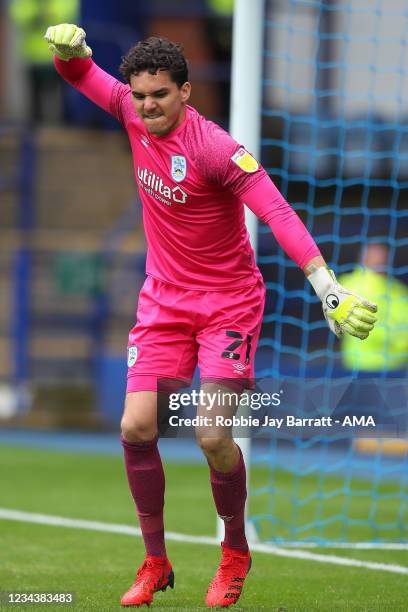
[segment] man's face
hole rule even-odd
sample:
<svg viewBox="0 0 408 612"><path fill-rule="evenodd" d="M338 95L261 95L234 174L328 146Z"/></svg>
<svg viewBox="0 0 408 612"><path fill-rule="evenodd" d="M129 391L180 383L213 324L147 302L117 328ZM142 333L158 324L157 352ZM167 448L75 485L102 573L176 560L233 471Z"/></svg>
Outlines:
<svg viewBox="0 0 408 612"><path fill-rule="evenodd" d="M181 88L172 80L168 71L160 70L155 75L151 74L146 71L131 76L130 81L134 105L137 112L149 132L157 136L164 136L176 128L182 123L185 113L185 105L190 95L191 87L189 82L184 83Z"/></svg>

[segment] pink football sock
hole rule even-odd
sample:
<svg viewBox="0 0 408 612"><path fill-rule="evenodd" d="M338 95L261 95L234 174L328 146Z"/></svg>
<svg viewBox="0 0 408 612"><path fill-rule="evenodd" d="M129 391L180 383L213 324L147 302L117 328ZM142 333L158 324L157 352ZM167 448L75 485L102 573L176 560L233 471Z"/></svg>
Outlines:
<svg viewBox="0 0 408 612"><path fill-rule="evenodd" d="M166 557L166 552L164 538L164 527L163 516L165 481L163 469L159 451L157 445L157 439L144 443L132 444L122 438L121 440L124 451L124 457L129 486L136 506L147 555Z"/></svg>
<svg viewBox="0 0 408 612"><path fill-rule="evenodd" d="M225 530L224 544L228 547L238 549L242 551L248 551L248 546L245 534L245 503L247 495L246 482L246 470L241 451L239 448L240 456L238 464L232 471L225 473L217 471L209 463L212 492L218 515L224 520Z"/></svg>

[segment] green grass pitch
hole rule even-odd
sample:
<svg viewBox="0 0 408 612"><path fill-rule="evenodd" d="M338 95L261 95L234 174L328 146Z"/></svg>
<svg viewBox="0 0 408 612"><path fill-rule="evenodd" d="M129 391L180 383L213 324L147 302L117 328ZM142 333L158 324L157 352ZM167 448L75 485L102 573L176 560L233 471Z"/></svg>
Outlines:
<svg viewBox="0 0 408 612"><path fill-rule="evenodd" d="M0 591L73 591L77 595L75 604L61 607L54 605L6 606L4 610L55 610L102 611L119 610L119 598L133 580L135 572L143 557L142 541L139 537L0 520ZM121 457L113 456L54 452L3 446L0 450L0 507L72 518L136 525L134 510L127 488ZM408 591L408 576L384 572L253 553L253 565L240 600L232 609L290 612L311 611L407 611ZM205 465L166 464L166 529L180 533L214 536L215 518ZM168 551L175 573L175 589L155 595L153 608L157 610L204 610L205 591L219 560L219 550L215 546L169 542ZM319 550L315 551L369 561L398 564L408 567L408 553L404 551Z"/></svg>

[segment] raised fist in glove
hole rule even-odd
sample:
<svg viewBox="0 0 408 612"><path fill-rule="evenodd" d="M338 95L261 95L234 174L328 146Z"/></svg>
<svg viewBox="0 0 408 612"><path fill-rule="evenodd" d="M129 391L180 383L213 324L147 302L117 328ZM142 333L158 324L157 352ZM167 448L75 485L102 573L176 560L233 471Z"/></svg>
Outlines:
<svg viewBox="0 0 408 612"><path fill-rule="evenodd" d="M377 319L375 315L377 308L376 304L372 303L365 299L348 291L348 290L339 285L333 272L325 267L320 267L307 277L322 302L323 312L330 329L340 338L345 332L364 341L372 330Z"/></svg>
<svg viewBox="0 0 408 612"><path fill-rule="evenodd" d="M85 40L86 34L83 29L73 24L60 24L58 25L49 27L44 37L49 44L49 48L51 52L62 60L67 61L73 58L78 57L84 58L91 57L92 53L91 48L87 46Z"/></svg>

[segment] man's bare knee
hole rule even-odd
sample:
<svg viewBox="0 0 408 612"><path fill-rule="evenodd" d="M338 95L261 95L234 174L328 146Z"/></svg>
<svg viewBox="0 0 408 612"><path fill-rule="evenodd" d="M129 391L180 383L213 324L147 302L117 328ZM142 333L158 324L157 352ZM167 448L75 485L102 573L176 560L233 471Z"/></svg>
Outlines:
<svg viewBox="0 0 408 612"><path fill-rule="evenodd" d="M200 447L206 456L210 456L217 455L223 453L230 448L233 443L232 439L228 437L217 437L198 437L198 442Z"/></svg>
<svg viewBox="0 0 408 612"><path fill-rule="evenodd" d="M124 412L121 422L121 432L122 436L127 442L136 443L148 442L157 436L157 394L153 392L141 391L141 392L130 393L126 397Z"/></svg>
<svg viewBox="0 0 408 612"><path fill-rule="evenodd" d="M127 417L123 417L121 423L121 434L124 439L128 442L133 443L138 443L147 442L155 438L157 434L157 428L152 428L150 425L143 422L139 422Z"/></svg>
<svg viewBox="0 0 408 612"><path fill-rule="evenodd" d="M239 450L233 439L225 434L225 437L198 437L198 442L206 457L211 466L215 469L222 472L228 472L235 468L239 460Z"/></svg>

